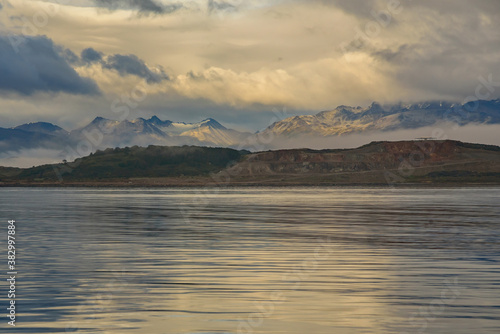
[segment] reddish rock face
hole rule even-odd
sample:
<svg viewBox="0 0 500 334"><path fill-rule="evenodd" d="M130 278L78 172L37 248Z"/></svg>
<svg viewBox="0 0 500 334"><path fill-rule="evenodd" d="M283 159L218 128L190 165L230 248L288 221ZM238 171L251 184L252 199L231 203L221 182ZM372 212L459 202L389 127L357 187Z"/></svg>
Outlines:
<svg viewBox="0 0 500 334"><path fill-rule="evenodd" d="M240 176L249 175L260 175L260 176L281 174L296 175L328 175L342 173L367 172L377 172L389 170L397 170L403 167L412 169L415 175L437 170L440 171L452 168L460 170L479 169L489 171L500 169L500 148L491 146L468 144L449 140L443 141L423 140L421 141L375 142L356 149L342 150L324 150L318 151L305 149L283 150L255 153L248 156L246 160L236 165Z"/></svg>

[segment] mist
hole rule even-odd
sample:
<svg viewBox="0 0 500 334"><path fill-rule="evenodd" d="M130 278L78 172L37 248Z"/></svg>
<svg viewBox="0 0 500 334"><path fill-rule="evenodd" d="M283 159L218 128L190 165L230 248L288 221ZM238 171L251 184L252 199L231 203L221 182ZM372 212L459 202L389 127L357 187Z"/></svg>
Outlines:
<svg viewBox="0 0 500 334"><path fill-rule="evenodd" d="M261 142L253 140L248 141L257 145L243 145L232 148L239 149L244 148L254 152L271 149L294 149L299 148L322 149L331 149L354 148L367 144L373 141L391 141L412 140L423 137L441 140L447 139L480 144L500 145L500 125L491 125L477 124L462 126L446 123L438 125L416 129L401 130L386 132L357 133L342 136L326 137L303 136L291 138L278 137ZM41 149L25 149L0 153L0 166L26 168L46 164L59 163L67 157L64 151L39 148ZM159 142L154 143L142 138L122 145L110 144L109 147L123 147L136 145L145 147L152 144L166 146L194 145L207 146L197 142L187 143L173 142L169 144ZM97 148L93 148L92 152L105 149L105 144ZM73 156L71 161L79 157Z"/></svg>
<svg viewBox="0 0 500 334"><path fill-rule="evenodd" d="M0 166L7 167L14 167L27 168L47 164L58 163L62 162L63 157L61 150L45 149L42 148L38 149L23 149L18 151L14 151L4 152L0 153Z"/></svg>
<svg viewBox="0 0 500 334"><path fill-rule="evenodd" d="M441 123L441 124L428 127L384 132L376 131L368 133L359 133L339 136L327 137L304 136L289 138L277 137L265 146L269 149L290 149L299 148L322 149L355 148L369 143L373 141L390 141L413 140L419 138L431 138L442 140L450 139L473 143L496 145L500 145L500 125L493 125L475 124L463 126L447 123Z"/></svg>

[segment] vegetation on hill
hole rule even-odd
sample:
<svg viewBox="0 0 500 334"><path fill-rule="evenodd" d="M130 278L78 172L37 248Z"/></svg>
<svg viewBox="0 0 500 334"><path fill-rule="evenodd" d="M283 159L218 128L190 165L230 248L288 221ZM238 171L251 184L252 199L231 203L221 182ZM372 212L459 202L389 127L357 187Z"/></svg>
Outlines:
<svg viewBox="0 0 500 334"><path fill-rule="evenodd" d="M470 143L460 142L458 141L456 142L457 146L467 148L473 149L484 150L500 152L500 146L490 145L480 144Z"/></svg>
<svg viewBox="0 0 500 334"><path fill-rule="evenodd" d="M176 147L151 146L146 148L137 146L124 148L107 149L76 160L74 162L51 165L45 165L22 170L17 175L3 178L9 180L56 181L61 177L65 180L91 180L139 177L163 177L196 176L206 175L221 170L232 162L238 161L241 157L250 152L224 148L215 148L188 146Z"/></svg>
<svg viewBox="0 0 500 334"><path fill-rule="evenodd" d="M24 169L0 167L0 185L68 185L169 186L196 186L212 184L251 185L324 185L347 184L474 184L500 184L500 147L495 146L465 143L450 140L436 141L425 141L374 142L355 149L319 150L302 149L269 151L253 153L226 148L214 148L190 146L174 147L155 146L107 149L73 161Z"/></svg>
<svg viewBox="0 0 500 334"><path fill-rule="evenodd" d="M22 171L20 168L6 167L1 167L0 165L0 180L3 178L9 178L17 176Z"/></svg>

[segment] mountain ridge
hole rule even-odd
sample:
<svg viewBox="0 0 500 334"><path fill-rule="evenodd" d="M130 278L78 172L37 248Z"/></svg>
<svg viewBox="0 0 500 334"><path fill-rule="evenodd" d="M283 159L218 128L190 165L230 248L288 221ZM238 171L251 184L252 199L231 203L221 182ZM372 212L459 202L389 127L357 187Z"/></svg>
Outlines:
<svg viewBox="0 0 500 334"><path fill-rule="evenodd" d="M196 123L175 122L168 120L162 120L156 115L148 119L142 118L119 121L97 116L85 126L68 131L54 124L46 122L32 122L9 128L0 128L0 152L17 151L23 149L44 148L59 149L63 150L66 145L76 145L83 141L90 141L95 149L102 149L110 147L121 147L138 144L181 145L185 144L211 146L235 146L250 134L226 128L213 118L208 118Z"/></svg>
<svg viewBox="0 0 500 334"><path fill-rule="evenodd" d="M19 151L23 149L31 149L46 148L64 151L67 147L76 147L83 142L88 144L94 150L112 147L121 147L137 145L191 145L242 148L252 148L252 143L265 142L268 148L277 148L289 139L300 139L334 137L352 134L381 132L386 133L391 131L417 129L442 123L453 124L461 126L471 124L500 124L500 99L488 101L484 100L463 104L441 101L431 101L416 103L400 103L385 105L374 102L366 107L341 105L331 110L325 110L312 115L299 115L283 119L254 134L227 128L213 118L206 118L197 123L174 122L170 120L162 120L157 116L118 121L98 116L85 126L69 131L51 123L43 122L26 123L12 128L0 128L0 153ZM272 143L268 143L269 138L275 140L276 146Z"/></svg>
<svg viewBox="0 0 500 334"><path fill-rule="evenodd" d="M433 125L443 122L450 122L462 125L474 123L485 124L500 124L500 99L487 101L478 101L476 108L473 102L462 104L440 101L431 101L405 105L401 103L384 106L376 102L365 108L341 105L334 109L322 111L314 115L293 116L274 123L261 132L265 135L272 135L276 137L290 137L302 135L313 135L321 137L335 136L370 131L391 131L403 129L415 129Z"/></svg>

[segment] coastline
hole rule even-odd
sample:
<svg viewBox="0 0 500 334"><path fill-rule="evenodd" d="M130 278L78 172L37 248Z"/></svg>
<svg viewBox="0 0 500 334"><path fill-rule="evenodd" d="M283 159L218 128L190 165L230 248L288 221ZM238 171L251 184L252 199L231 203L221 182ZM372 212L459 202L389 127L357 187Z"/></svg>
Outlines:
<svg viewBox="0 0 500 334"><path fill-rule="evenodd" d="M341 183L330 182L312 183L302 182L298 183L288 182L239 182L217 183L212 180L207 179L206 182L186 182L182 180L175 182L148 182L144 180L140 182L136 182L128 180L85 181L77 182L65 182L25 183L21 182L9 183L0 183L0 188L126 188L130 189L139 188L241 188L258 188L262 187L277 188L312 187L329 188L333 187L366 188L463 188L480 187L484 188L495 187L500 187L500 182L408 182L391 184L382 182L374 183Z"/></svg>

